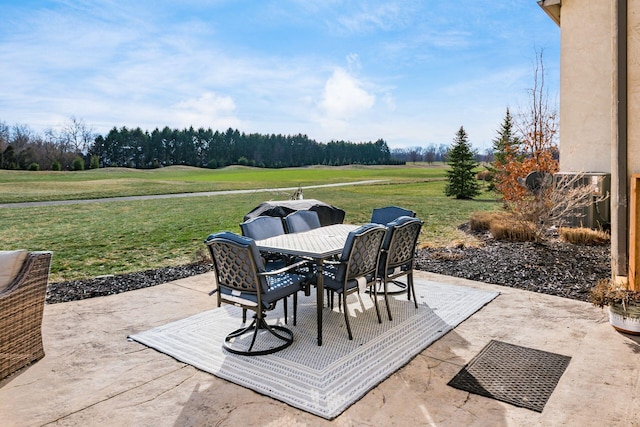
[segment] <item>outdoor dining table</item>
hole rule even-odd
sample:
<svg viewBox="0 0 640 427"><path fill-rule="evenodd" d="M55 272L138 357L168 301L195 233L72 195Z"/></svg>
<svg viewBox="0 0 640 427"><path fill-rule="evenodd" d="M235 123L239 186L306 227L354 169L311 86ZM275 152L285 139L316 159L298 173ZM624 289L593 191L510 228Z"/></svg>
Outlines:
<svg viewBox="0 0 640 427"><path fill-rule="evenodd" d="M256 241L257 248L262 251L309 258L313 260L316 266L317 278L316 289L317 297L316 301L317 307L317 338L318 346L322 345L322 313L324 306L323 264L326 259L341 253L345 245L349 232L356 229L358 225L342 224L336 224L309 230L304 232L284 234Z"/></svg>

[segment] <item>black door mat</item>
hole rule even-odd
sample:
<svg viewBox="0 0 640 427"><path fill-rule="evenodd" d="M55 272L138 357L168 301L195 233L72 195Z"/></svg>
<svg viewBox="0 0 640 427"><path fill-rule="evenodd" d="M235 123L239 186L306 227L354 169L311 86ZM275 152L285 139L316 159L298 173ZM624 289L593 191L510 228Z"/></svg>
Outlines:
<svg viewBox="0 0 640 427"><path fill-rule="evenodd" d="M569 363L571 358L566 356L492 340L450 381L448 385L469 392L498 400L535 411L541 412Z"/></svg>

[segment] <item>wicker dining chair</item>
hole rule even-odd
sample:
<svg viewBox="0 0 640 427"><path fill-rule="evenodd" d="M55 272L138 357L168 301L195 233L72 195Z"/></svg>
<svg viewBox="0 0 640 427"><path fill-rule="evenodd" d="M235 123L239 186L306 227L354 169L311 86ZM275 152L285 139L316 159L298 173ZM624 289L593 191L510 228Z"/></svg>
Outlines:
<svg viewBox="0 0 640 427"><path fill-rule="evenodd" d="M263 355L273 353L289 346L293 341L293 332L284 326L267 324L265 311L273 310L280 299L286 303L287 296L293 295L293 320L295 326L297 311L297 292L302 289L306 279L304 275L297 274L293 272L309 261L296 263L277 270L267 271L254 240L228 232L211 234L205 241L213 261L217 287L218 307L223 303L229 303L254 312L254 318L250 325L236 330L226 336L223 347L231 353L245 355ZM285 304L284 318L286 323L287 313ZM257 342L259 335L261 340Z"/></svg>
<svg viewBox="0 0 640 427"><path fill-rule="evenodd" d="M418 308L413 279L413 273L416 244L420 233L423 222L419 219L407 216L402 216L389 223L381 249L381 253L379 264L378 277L383 288L384 296L389 320L392 320L391 311L389 305L389 294L388 283L393 282L398 284L407 291L407 296L410 301L413 295L415 307ZM406 285L396 280L403 276L407 276Z"/></svg>
<svg viewBox="0 0 640 427"><path fill-rule="evenodd" d="M376 282L378 261L381 247L386 230L384 226L377 224L366 224L349 233L343 250L338 261L326 261L323 273L324 287L331 292L331 307L333 303L333 293L337 294L341 302L347 328L349 340L353 339L349 318L346 299L347 295L358 292L363 287L373 290L375 310L380 324L381 320L377 299L377 289Z"/></svg>
<svg viewBox="0 0 640 427"><path fill-rule="evenodd" d="M41 359L45 355L43 346L41 329L52 254L51 252L27 252L17 255L24 259L21 265L16 266L16 275L7 279L7 282L0 286L0 342L0 380ZM1 251L3 257L12 256L11 251ZM9 269L5 264L1 269L6 273Z"/></svg>

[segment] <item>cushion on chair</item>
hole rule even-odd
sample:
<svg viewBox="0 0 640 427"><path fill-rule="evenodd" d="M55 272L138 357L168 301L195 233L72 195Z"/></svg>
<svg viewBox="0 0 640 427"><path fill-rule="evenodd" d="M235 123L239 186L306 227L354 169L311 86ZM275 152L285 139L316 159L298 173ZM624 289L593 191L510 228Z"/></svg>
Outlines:
<svg viewBox="0 0 640 427"><path fill-rule="evenodd" d="M323 276L323 285L325 289L330 289L338 293L342 293L344 289L343 287L344 273L342 270L340 273L342 277L340 280L337 276L338 271L341 267L344 269L343 264L337 267L332 265L326 265ZM353 279L354 280L348 280L346 288L348 290L359 287L359 284L357 280ZM374 274L369 274L363 277L368 284L374 279Z"/></svg>
<svg viewBox="0 0 640 427"><path fill-rule="evenodd" d="M0 293L9 287L20 271L28 255L28 251L24 250L15 250L11 251L0 251Z"/></svg>
<svg viewBox="0 0 640 427"><path fill-rule="evenodd" d="M263 294L262 299L263 305L267 308L270 304L291 294L291 288L294 287L300 288L301 284L304 280L304 276L291 273L285 273L272 276L267 276L267 281L269 286L269 290ZM225 295L227 300L234 300L239 303L246 305L253 305L257 304L257 294L253 292L240 292L234 291L224 286L220 286L220 292Z"/></svg>

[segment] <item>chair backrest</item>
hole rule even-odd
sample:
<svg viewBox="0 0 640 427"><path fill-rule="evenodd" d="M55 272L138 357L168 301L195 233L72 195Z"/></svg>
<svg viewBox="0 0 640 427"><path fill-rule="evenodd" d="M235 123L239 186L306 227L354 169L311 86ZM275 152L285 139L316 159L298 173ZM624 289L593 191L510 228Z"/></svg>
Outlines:
<svg viewBox="0 0 640 427"><path fill-rule="evenodd" d="M343 250L340 258L341 264L336 273L337 280L349 280L375 273L382 243L386 232L386 227L378 224L366 224L349 233Z"/></svg>
<svg viewBox="0 0 640 427"><path fill-rule="evenodd" d="M217 285L246 293L265 293L269 289L266 279L257 273L266 271L254 240L228 232L223 232L210 235L205 242L209 249L213 262Z"/></svg>
<svg viewBox="0 0 640 427"><path fill-rule="evenodd" d="M385 252L384 260L386 270L399 266L403 266L413 261L415 254L415 248L423 222L418 219L407 216L402 216L388 224L388 229L382 247Z"/></svg>
<svg viewBox="0 0 640 427"><path fill-rule="evenodd" d="M288 233L293 233L311 230L312 229L320 228L321 224L318 215L315 211L304 210L300 210L290 214L285 217L285 221L287 228Z"/></svg>
<svg viewBox="0 0 640 427"><path fill-rule="evenodd" d="M282 218L269 216L257 216L259 217L252 218L240 224L242 235L255 240L260 240L280 235L285 234L284 224L283 223Z"/></svg>
<svg viewBox="0 0 640 427"><path fill-rule="evenodd" d="M372 211L371 223L381 224L385 225L402 216L416 217L416 213L414 211L403 208L396 206L386 206L388 207L376 208Z"/></svg>

